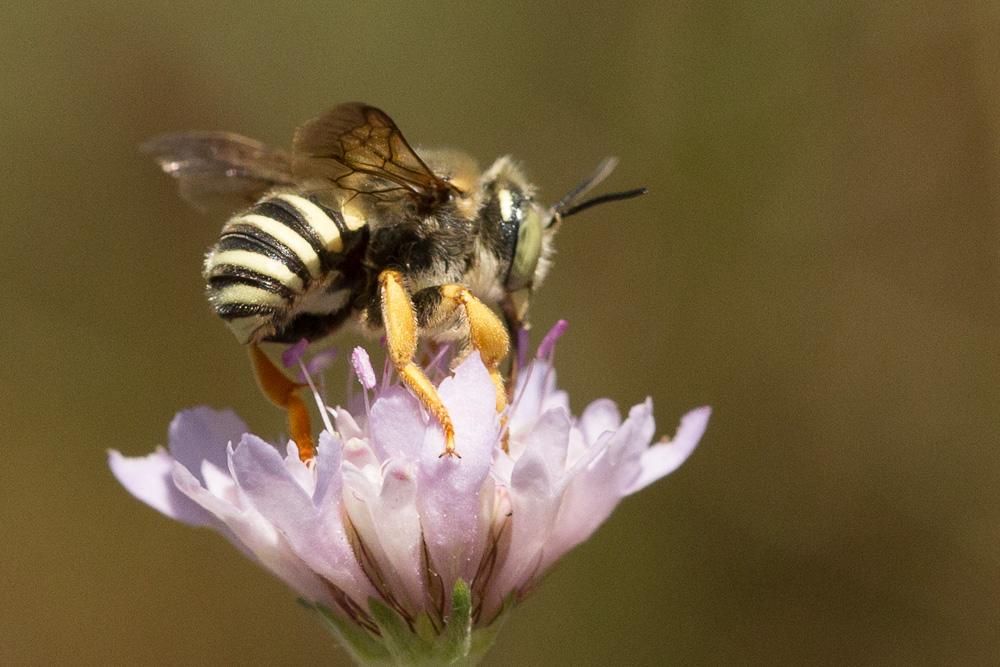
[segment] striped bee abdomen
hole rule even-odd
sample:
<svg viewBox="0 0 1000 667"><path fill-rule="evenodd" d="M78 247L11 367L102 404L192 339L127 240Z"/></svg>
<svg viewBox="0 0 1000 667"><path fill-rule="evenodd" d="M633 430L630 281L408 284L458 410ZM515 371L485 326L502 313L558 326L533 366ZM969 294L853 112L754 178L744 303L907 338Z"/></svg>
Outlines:
<svg viewBox="0 0 1000 667"><path fill-rule="evenodd" d="M243 344L281 336L285 327L301 312L315 314L316 308L335 310L347 302L347 291L337 285L339 274L336 270L344 256L360 237L364 222L322 205L312 198L286 193L267 196L249 209L234 216L224 226L219 240L206 257L205 268L209 299L217 314L224 319Z"/></svg>

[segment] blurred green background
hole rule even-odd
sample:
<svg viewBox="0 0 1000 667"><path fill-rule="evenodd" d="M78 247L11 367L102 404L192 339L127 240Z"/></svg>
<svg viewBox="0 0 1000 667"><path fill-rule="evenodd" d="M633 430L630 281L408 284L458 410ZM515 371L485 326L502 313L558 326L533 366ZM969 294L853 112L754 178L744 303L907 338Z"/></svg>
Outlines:
<svg viewBox="0 0 1000 667"><path fill-rule="evenodd" d="M389 110L415 144L461 146L486 163L504 152L518 156L551 202L609 153L622 158L609 187L650 186L650 196L572 219L560 235L557 265L534 307L538 328L565 317L572 326L559 351L561 379L577 410L601 395L628 406L652 394L660 430L670 434L684 410L709 402L716 411L700 449L678 473L627 502L592 540L567 557L504 630L488 664L558 665L755 663L966 664L996 661L1000 652L1000 290L1000 53L997 3L551 3L288 3L30 3L9 3L0 22L0 161L3 165L0 311L5 321L2 397L0 664L343 664L347 661L290 593L214 535L172 523L128 496L106 469L105 448L141 455L163 441L173 412L198 403L235 407L259 433L278 434L282 419L258 397L242 351L204 303L199 263L222 223L191 211L136 145L153 134L180 129L229 129L286 146L296 124L336 102L363 99Z"/></svg>

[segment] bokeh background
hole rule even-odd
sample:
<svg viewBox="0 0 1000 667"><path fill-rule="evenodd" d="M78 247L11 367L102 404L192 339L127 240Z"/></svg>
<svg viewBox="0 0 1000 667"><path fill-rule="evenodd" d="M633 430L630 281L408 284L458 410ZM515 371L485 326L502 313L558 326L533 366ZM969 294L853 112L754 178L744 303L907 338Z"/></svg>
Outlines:
<svg viewBox="0 0 1000 667"><path fill-rule="evenodd" d="M650 196L572 219L561 234L557 265L533 312L539 328L565 317L572 325L559 350L561 378L577 410L601 395L629 405L652 394L660 429L670 434L683 410L708 402L716 411L700 449L678 473L627 502L594 538L567 558L502 632L489 665L993 663L1000 655L1000 261L1000 53L997 3L469 3L35 3L9 3L0 22L0 86L2 397L0 664L346 664L346 659L286 590L212 534L176 525L126 495L106 469L105 448L141 455L163 441L173 412L196 403L235 407L261 433L278 434L282 419L258 397L242 351L204 303L198 263L221 223L188 209L136 145L153 134L180 129L229 129L286 145L296 124L338 101L361 99L386 108L415 143L464 147L484 163L508 151L521 159L551 202L609 153L622 157L610 187L650 186Z"/></svg>

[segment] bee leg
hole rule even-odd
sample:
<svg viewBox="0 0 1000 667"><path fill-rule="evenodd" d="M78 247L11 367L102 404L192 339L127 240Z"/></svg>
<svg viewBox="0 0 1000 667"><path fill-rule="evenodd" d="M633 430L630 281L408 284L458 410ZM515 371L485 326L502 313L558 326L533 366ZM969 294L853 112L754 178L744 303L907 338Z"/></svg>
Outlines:
<svg viewBox="0 0 1000 667"><path fill-rule="evenodd" d="M525 320L519 316L517 308L509 294L501 302L501 311L504 317L504 323L513 348L506 385L506 389L508 402L513 400L518 376L521 369L522 357L527 354L527 350L521 348L526 342L526 336L522 335L522 330L526 333L528 326Z"/></svg>
<svg viewBox="0 0 1000 667"><path fill-rule="evenodd" d="M315 446L311 433L311 420L305 404L297 393L302 385L293 382L286 377L257 345L249 345L249 352L258 384L265 396L277 406L286 410L290 434L298 449L300 461L307 462L315 457Z"/></svg>
<svg viewBox="0 0 1000 667"><path fill-rule="evenodd" d="M447 284L422 290L414 296L421 326L429 328L438 327L455 317L460 309L464 312L471 346L478 351L496 387L496 412L502 412L507 404L507 388L499 367L509 352L510 340L507 330L499 318L464 286L459 284Z"/></svg>
<svg viewBox="0 0 1000 667"><path fill-rule="evenodd" d="M455 448L453 423L433 384L421 369L412 361L417 345L417 320L412 301L399 272L385 269L379 276L381 311L390 357L400 377L413 391L439 422L445 434L445 450L441 455L460 457Z"/></svg>

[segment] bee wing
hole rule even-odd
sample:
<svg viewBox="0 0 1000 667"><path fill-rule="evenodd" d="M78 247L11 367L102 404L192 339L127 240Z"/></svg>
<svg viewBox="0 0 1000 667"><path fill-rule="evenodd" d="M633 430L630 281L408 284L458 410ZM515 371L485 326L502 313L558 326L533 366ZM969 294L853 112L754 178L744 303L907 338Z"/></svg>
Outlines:
<svg viewBox="0 0 1000 667"><path fill-rule="evenodd" d="M378 194L401 189L424 209L430 209L446 200L453 194L462 194L455 186L434 174L408 143L399 129L389 116L379 109L363 103L355 102L341 104L307 122L297 130L294 139L294 151L303 158L320 161L331 160L347 170L336 180L358 173L395 183L399 188L364 190L364 194Z"/></svg>
<svg viewBox="0 0 1000 667"><path fill-rule="evenodd" d="M141 151L151 155L165 172L178 180L181 197L197 208L202 209L222 205L234 208L254 202L267 190L277 185L289 185L297 181L293 173L293 159L288 153L270 148L260 142L234 133L205 131L193 131L161 135L141 144Z"/></svg>

